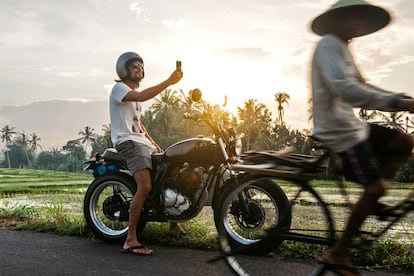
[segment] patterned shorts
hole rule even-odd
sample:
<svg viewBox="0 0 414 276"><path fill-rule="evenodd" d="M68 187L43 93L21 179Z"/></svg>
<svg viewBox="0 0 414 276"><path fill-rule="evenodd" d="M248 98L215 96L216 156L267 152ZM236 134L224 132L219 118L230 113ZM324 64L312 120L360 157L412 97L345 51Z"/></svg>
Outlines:
<svg viewBox="0 0 414 276"><path fill-rule="evenodd" d="M393 142L399 135L403 135L397 130L371 124L369 138L346 151L341 153L343 171L345 179L351 181L364 185L372 184L384 176L386 166L396 158L401 158L401 156L408 157L411 152L411 148L406 145L397 145Z"/></svg>

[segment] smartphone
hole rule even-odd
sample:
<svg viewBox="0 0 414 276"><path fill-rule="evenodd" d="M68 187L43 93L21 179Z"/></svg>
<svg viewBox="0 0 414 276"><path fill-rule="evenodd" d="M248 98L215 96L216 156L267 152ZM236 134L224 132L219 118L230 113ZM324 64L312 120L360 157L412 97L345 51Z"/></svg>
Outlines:
<svg viewBox="0 0 414 276"><path fill-rule="evenodd" d="M177 60L176 63L176 67L177 71L179 68L181 71L182 65L181 61Z"/></svg>

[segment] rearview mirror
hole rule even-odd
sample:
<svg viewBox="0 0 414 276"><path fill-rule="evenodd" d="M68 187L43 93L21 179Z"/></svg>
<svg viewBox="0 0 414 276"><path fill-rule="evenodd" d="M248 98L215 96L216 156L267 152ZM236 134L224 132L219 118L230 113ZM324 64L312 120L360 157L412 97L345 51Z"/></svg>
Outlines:
<svg viewBox="0 0 414 276"><path fill-rule="evenodd" d="M201 91L197 88L196 88L192 90L191 89L190 94L191 98L193 102L199 102L201 100L202 96L202 95Z"/></svg>

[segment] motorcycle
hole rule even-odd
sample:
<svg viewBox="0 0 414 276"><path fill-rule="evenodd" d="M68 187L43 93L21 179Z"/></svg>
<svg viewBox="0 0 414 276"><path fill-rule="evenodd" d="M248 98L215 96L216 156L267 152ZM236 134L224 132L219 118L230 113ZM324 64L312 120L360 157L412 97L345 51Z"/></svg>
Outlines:
<svg viewBox="0 0 414 276"><path fill-rule="evenodd" d="M270 220L268 216L277 213L280 204L286 207L287 199L283 191L272 181L262 176L243 172L245 167L239 164L237 171L231 168L238 163L242 148L241 138L237 136L234 128L225 128L222 121L214 119L211 113L207 112L201 100L201 92L197 88L191 94L193 102L198 103L202 110L194 110L190 114L186 114L185 119L193 120L197 123L203 122L208 125L214 134L213 138L203 137L190 138L178 142L168 147L164 153L153 153L152 158L153 168L151 172L152 183L153 187L144 204L138 226L137 235L142 232L147 222L184 222L197 216L205 206L212 206L216 226L223 224L222 216L218 213L221 209L218 205L220 194L250 180L252 190L245 191L239 197L247 203L237 205L232 211L238 227L226 227L227 232L237 246L245 246L254 241L253 233L268 223L279 223L276 215ZM94 179L87 189L84 199L84 215L87 225L90 226L95 236L107 241L116 241L125 239L128 229L129 206L137 187L125 163L114 148L108 148L102 154L98 154L87 162L85 169L94 175ZM267 212L270 207L273 212ZM264 166L259 164L255 166Z"/></svg>

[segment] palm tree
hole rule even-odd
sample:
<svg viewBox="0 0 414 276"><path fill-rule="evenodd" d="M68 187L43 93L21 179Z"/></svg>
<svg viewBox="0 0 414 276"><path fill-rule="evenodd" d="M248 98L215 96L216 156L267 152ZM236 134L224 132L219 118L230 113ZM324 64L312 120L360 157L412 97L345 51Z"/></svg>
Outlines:
<svg viewBox="0 0 414 276"><path fill-rule="evenodd" d="M41 145L37 142L41 141L41 138L39 137L34 133L32 133L29 138L28 143L31 151L36 152L38 148L42 149Z"/></svg>
<svg viewBox="0 0 414 276"><path fill-rule="evenodd" d="M381 123L384 127L385 126L405 132L406 131L405 126L405 118L406 112L390 112L388 117L385 113L381 113L382 120Z"/></svg>
<svg viewBox="0 0 414 276"><path fill-rule="evenodd" d="M169 89L166 89L160 94L155 98L155 103L153 103L150 109L158 122L161 123L159 127L164 136L170 136L175 125L174 119L176 119L177 111L179 107L180 103L179 97L177 95L177 91Z"/></svg>
<svg viewBox="0 0 414 276"><path fill-rule="evenodd" d="M85 130L80 130L78 134L81 135L81 138L77 139L83 144L85 144L85 150L87 149L90 143L95 141L97 136L94 132L94 128L87 126L83 129Z"/></svg>
<svg viewBox="0 0 414 276"><path fill-rule="evenodd" d="M17 139L16 138L15 144L19 147L24 151L28 167L31 167L31 163L28 152L29 150L29 141L25 132L22 132Z"/></svg>
<svg viewBox="0 0 414 276"><path fill-rule="evenodd" d="M151 109L152 110L153 110L155 115L156 115L163 112L168 109L173 109L178 107L180 102L178 97L177 96L177 91L169 89L165 89L160 95L155 98L155 103L152 104Z"/></svg>
<svg viewBox="0 0 414 276"><path fill-rule="evenodd" d="M15 128L8 125L4 126L1 131L1 136L2 142L5 142L6 144L6 148L8 149L10 145L12 136L16 134L16 133L14 130ZM9 153L9 152L10 151L6 150L6 156L8 163L8 167L11 168Z"/></svg>
<svg viewBox="0 0 414 276"><path fill-rule="evenodd" d="M278 105L278 112L279 124L282 125L280 126L285 125L283 118L284 112L283 104L285 103L288 104L288 102L290 99L290 95L284 92L277 92L275 95L275 99Z"/></svg>
<svg viewBox="0 0 414 276"><path fill-rule="evenodd" d="M104 134L103 135L103 140L106 147L112 147L111 132L111 124L104 124L103 123L101 131L102 130Z"/></svg>
<svg viewBox="0 0 414 276"><path fill-rule="evenodd" d="M193 101L191 95L191 91L187 94L189 95L185 95L185 93L180 88L180 92L179 90L181 97L179 99L180 106L182 107L184 111L189 111L191 108L193 104Z"/></svg>
<svg viewBox="0 0 414 276"><path fill-rule="evenodd" d="M409 129L412 129L414 125L414 121L410 115L407 115L405 118L405 132L411 134L409 135L413 135L414 133L414 131L409 131Z"/></svg>
<svg viewBox="0 0 414 276"><path fill-rule="evenodd" d="M238 116L241 122L240 125L240 129L245 133L246 137L246 142L247 150L250 150L251 143L255 140L257 134L261 129L263 124L261 119L266 112L266 106L260 103L256 104L257 100L251 99L244 102L244 108L237 107L238 109Z"/></svg>
<svg viewBox="0 0 414 276"><path fill-rule="evenodd" d="M380 116L380 112L374 110L370 112L368 110L361 108L359 111L359 116L361 120L366 121L371 121L377 117Z"/></svg>

